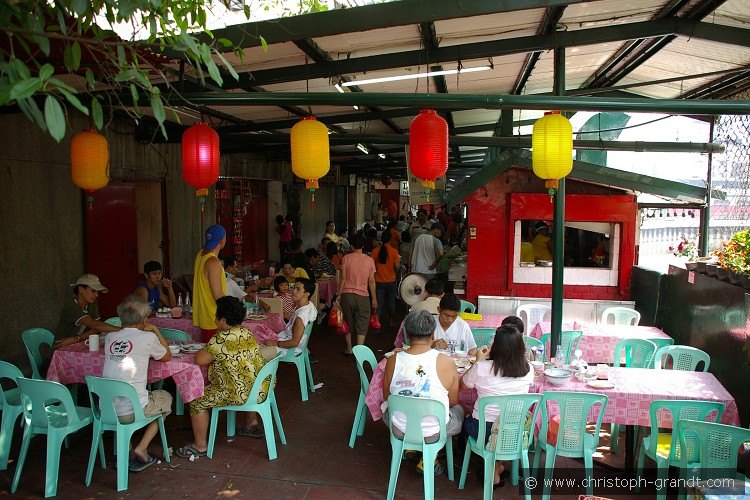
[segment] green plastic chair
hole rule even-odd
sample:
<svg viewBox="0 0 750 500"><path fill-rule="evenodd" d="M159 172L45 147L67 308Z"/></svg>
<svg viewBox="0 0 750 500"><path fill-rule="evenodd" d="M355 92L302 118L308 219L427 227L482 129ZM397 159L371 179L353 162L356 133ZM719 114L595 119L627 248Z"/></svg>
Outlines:
<svg viewBox="0 0 750 500"><path fill-rule="evenodd" d="M609 307L604 310L601 317L601 323L605 324L624 325L637 326L639 323L641 315L637 310L625 307ZM613 323L609 323L609 319L610 315L613 319Z"/></svg>
<svg viewBox="0 0 750 500"><path fill-rule="evenodd" d="M476 312L476 308L474 304L468 301L462 300L460 302L460 308L461 308L460 312L466 312L474 314Z"/></svg>
<svg viewBox="0 0 750 500"><path fill-rule="evenodd" d="M309 357L309 352L307 348L314 324L312 320L305 328L303 336L297 348L291 348L287 349L286 355L278 359L281 362L295 364L298 372L302 401L308 401L308 382L310 392L315 392L313 377ZM302 351L300 354L296 352L298 348Z"/></svg>
<svg viewBox="0 0 750 500"><path fill-rule="evenodd" d="M23 439L10 493L16 493L31 439L34 435L47 434L46 453L46 470L45 497L56 496L57 488L61 446L65 438L92 423L92 414L89 408L75 406L69 391L65 386L56 382L17 377L18 387L21 393L25 424ZM104 453L102 447L100 453Z"/></svg>
<svg viewBox="0 0 750 500"><path fill-rule="evenodd" d="M128 382L91 376L87 376L86 380L93 417L93 437L85 480L87 487L91 484L92 476L98 449L100 457L101 467L106 470L106 464L102 440L103 433L107 431L115 431L117 470L117 490L122 491L128 489L129 455L129 446L133 433L156 420L158 423L165 460L170 461L169 449L164 426L164 419L162 414L150 417L145 416L141 407L139 398L134 387ZM114 400L119 397L127 399L131 402L134 412L134 422L127 424L120 423L115 409Z"/></svg>
<svg viewBox="0 0 750 500"><path fill-rule="evenodd" d="M672 360L672 369L683 371L695 371L699 363L703 362L703 372L707 372L710 364L710 355L702 350L693 347L681 345L674 345L659 348L654 355L653 366L657 369L663 369L668 363L670 357Z"/></svg>
<svg viewBox="0 0 750 500"><path fill-rule="evenodd" d="M705 421L711 414L716 413L711 421L718 422L723 414L725 407L723 403L710 401L688 400L656 400L651 403L649 411L651 434L643 438L638 458L637 469L638 477L642 477L645 460L647 456L657 464L657 477L663 485L668 475L669 466L681 467L681 450L677 432L660 432L658 415L660 410L668 411L672 422L678 422L682 420L698 420ZM657 491L657 499L666 499L666 489L662 488Z"/></svg>
<svg viewBox="0 0 750 500"><path fill-rule="evenodd" d="M41 328L31 328L22 332L22 338L32 370L32 378L39 380L45 379L40 372L40 368L44 361L40 349L43 344L52 347L54 340L54 335L48 330Z"/></svg>
<svg viewBox="0 0 750 500"><path fill-rule="evenodd" d="M474 338L477 346L490 346L491 342L494 338L496 332L496 328L471 328L471 331Z"/></svg>
<svg viewBox="0 0 750 500"><path fill-rule="evenodd" d="M449 480L454 481L452 439L446 435L446 409L443 403L432 399L411 397L391 394L388 398L388 419L387 424L390 430L390 439L392 450L392 455L387 500L394 498L398 476L404 450L422 451L425 472L423 476L424 486L424 499L434 499L434 476L432 468L439 450L445 447L448 465L447 469ZM439 423L440 431L438 439L432 443L425 443L421 424L423 419L428 416L436 417ZM395 427L391 423L390 416L397 412L403 413L407 419L406 428L403 438L397 438L394 434Z"/></svg>
<svg viewBox="0 0 750 500"><path fill-rule="evenodd" d="M680 470L684 473L690 468L693 477L698 477L703 480L726 478L726 471L736 471L738 467L738 452L743 443L750 441L750 430L733 426L701 421L682 420L677 423L677 432L681 449L689 451L682 454Z"/></svg>
<svg viewBox="0 0 750 500"><path fill-rule="evenodd" d="M528 335L522 335L526 350L536 347L539 348L544 348L544 345L541 340L535 338Z"/></svg>
<svg viewBox="0 0 750 500"><path fill-rule="evenodd" d="M653 339L649 339L657 346L657 349L662 347L674 345L675 341L671 338L651 338Z"/></svg>
<svg viewBox="0 0 750 500"><path fill-rule="evenodd" d="M582 392L550 391L543 394L541 405L542 409L541 428L537 439L537 443L540 449L536 451L534 459L534 470L538 471L541 449L546 452L545 470L549 472L549 477L544 479L543 498L550 498L551 482L556 456L579 458L583 458L587 478L589 479L585 494L593 496L593 455L596 451L599 444L600 428L608 400L606 395ZM552 445L547 442L547 434L549 418L548 405L551 400L558 404L560 421L556 444ZM586 432L589 411L596 405L600 405L596 418L593 434ZM538 477L534 472L533 476Z"/></svg>
<svg viewBox="0 0 750 500"><path fill-rule="evenodd" d="M493 491L494 464L498 460L508 460L512 461L511 481L513 485L518 485L518 465L520 459L525 477L529 477L529 463L528 452L533 440L533 433L526 432L524 427L531 409L535 405L531 422L536 422L542 398L542 394L519 394L517 395L489 396L478 399L479 429L477 438L468 437L459 484L459 490L464 488L471 452L475 453L484 458L484 489L483 496L484 500L491 500ZM489 437L486 433L486 407L490 405L497 406L499 410L498 435L494 452L488 449L486 443ZM525 495L527 500L531 498L529 490L525 487Z"/></svg>
<svg viewBox="0 0 750 500"><path fill-rule="evenodd" d="M375 356L371 349L364 345L358 345L351 348L357 363L357 367L361 383L361 387L349 442L350 449L354 447L357 436L363 435L366 420L367 410L365 402L366 395L369 389L370 381L364 368L364 364L369 364L370 369L374 372L378 364Z"/></svg>
<svg viewBox="0 0 750 500"><path fill-rule="evenodd" d="M569 364L571 360L571 356L574 351L578 349L583 332L578 330L571 331L561 331L561 346L564 357L564 363ZM551 343L551 333L546 333L541 336L540 341L545 348L545 361L548 361L555 357L555 352L553 347L547 348L547 345Z"/></svg>
<svg viewBox="0 0 750 500"><path fill-rule="evenodd" d="M613 366L620 367L622 358L624 352L625 358L625 367L640 368L649 368L653 366L652 362L653 356L657 349L657 345L649 340L641 339L622 339L615 347L614 353ZM612 423L611 428L610 451L616 454L618 447L619 434L621 429L620 424ZM634 449L636 448L635 443L637 443L638 431L636 430L634 437Z"/></svg>
<svg viewBox="0 0 750 500"><path fill-rule="evenodd" d="M6 470L13 436L13 428L18 418L23 412L21 404L21 397L19 388L15 387L4 391L0 387L0 406L2 410L2 422L0 425L0 470ZM0 382L4 379L10 379L15 386L17 377L23 377L23 373L15 366L10 363L0 361Z"/></svg>
<svg viewBox="0 0 750 500"><path fill-rule="evenodd" d="M236 412L259 412L264 428L269 460L277 459L277 453L274 429L274 420L278 429L279 437L282 444L287 444L275 396L274 388L276 383L277 370L281 358L277 356L266 363L258 374L245 404L241 405L216 407L212 408L207 455L209 459L213 457L219 415L220 411L227 411L227 437L235 436L236 420ZM260 404L258 400L261 393L263 383L265 379L270 379L269 392Z"/></svg>
<svg viewBox="0 0 750 500"><path fill-rule="evenodd" d="M122 324L120 318L116 316L117 317L111 317L105 320L105 324L106 323L113 326L122 327Z"/></svg>
<svg viewBox="0 0 750 500"><path fill-rule="evenodd" d="M158 328L165 340L172 340L186 342L190 342L191 338L188 333L178 329L166 328Z"/></svg>

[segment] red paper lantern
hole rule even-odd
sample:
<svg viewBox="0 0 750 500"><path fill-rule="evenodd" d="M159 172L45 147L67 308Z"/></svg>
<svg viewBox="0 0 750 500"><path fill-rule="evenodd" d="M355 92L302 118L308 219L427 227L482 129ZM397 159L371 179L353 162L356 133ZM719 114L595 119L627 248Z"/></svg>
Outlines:
<svg viewBox="0 0 750 500"><path fill-rule="evenodd" d="M206 123L198 122L185 131L182 137L182 157L183 179L196 189L196 194L199 198L201 206L203 212L206 197L208 193L208 188L217 182L219 174L219 161L220 155L218 134Z"/></svg>
<svg viewBox="0 0 750 500"><path fill-rule="evenodd" d="M409 168L412 174L422 180L422 184L427 190L428 196L430 190L435 190L435 180L447 173L448 163L448 123L433 110L422 110L418 116L414 118L410 126L409 157Z"/></svg>

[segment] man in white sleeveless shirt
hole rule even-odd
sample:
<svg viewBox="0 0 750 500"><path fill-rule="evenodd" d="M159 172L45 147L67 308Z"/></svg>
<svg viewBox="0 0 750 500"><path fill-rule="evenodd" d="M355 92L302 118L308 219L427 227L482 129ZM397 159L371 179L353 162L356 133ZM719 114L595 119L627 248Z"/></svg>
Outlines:
<svg viewBox="0 0 750 500"><path fill-rule="evenodd" d="M386 400L392 394L426 398L440 401L446 408L446 434L450 437L458 434L461 430L465 412L458 403L459 378L455 364L449 356L432 349L436 324L434 317L428 311L411 311L404 321L404 327L411 341L409 350L399 352L389 358L386 365L383 383L383 396ZM437 419L425 418L422 423L422 431L427 443L438 440L440 429ZM406 429L406 421L403 414L396 413L385 418L391 418L394 435L400 437ZM438 476L444 469L436 460L434 472Z"/></svg>

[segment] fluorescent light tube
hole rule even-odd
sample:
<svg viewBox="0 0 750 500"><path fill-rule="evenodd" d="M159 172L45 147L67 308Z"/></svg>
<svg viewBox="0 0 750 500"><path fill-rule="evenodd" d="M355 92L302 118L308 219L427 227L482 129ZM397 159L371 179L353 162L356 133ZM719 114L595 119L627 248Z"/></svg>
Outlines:
<svg viewBox="0 0 750 500"><path fill-rule="evenodd" d="M491 66L482 66L478 67L468 68L434 71L426 72L406 75L402 75L360 80L355 80L341 83L342 88L357 85L357 86L375 83L379 83L412 79L433 76L458 74L490 70Z"/></svg>
<svg viewBox="0 0 750 500"><path fill-rule="evenodd" d="M368 148L364 145L360 143L359 142L356 146L357 148L365 154L369 154L369 152Z"/></svg>

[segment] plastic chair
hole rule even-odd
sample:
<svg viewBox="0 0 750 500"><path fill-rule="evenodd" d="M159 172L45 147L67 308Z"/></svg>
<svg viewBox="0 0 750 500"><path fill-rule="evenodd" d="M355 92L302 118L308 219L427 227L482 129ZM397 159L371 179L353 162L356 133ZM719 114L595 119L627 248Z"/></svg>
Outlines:
<svg viewBox="0 0 750 500"><path fill-rule="evenodd" d="M313 377L309 357L309 352L307 347L314 324L312 320L305 328L303 336L297 348L288 348L286 354L278 359L280 362L291 363L295 364L298 372L302 401L308 401L308 382L310 392L315 392ZM296 352L298 349L302 351L300 354Z"/></svg>
<svg viewBox="0 0 750 500"><path fill-rule="evenodd" d="M92 414L89 408L75 406L69 391L65 386L56 382L17 377L18 387L22 396L25 425L19 457L11 488L11 493L16 493L31 439L34 435L47 434L46 453L46 470L45 497L56 496L57 488L61 446L65 438L92 423Z"/></svg>
<svg viewBox="0 0 750 500"><path fill-rule="evenodd" d="M581 392L551 391L543 394L541 405L542 409L541 428L537 439L537 443L540 449L536 451L534 459L534 470L537 471L540 458L540 450L544 450L546 454L545 470L549 471L550 477L544 479L543 498L549 498L550 494L551 481L556 456L579 458L583 458L587 478L589 479L585 494L593 496L593 455L596 451L599 443L600 428L608 400L607 395ZM558 403L560 422L555 446L547 442L547 434L549 418L547 405L551 401ZM601 405L597 413L593 434L586 432L589 411L596 405Z"/></svg>
<svg viewBox="0 0 750 500"><path fill-rule="evenodd" d="M40 372L40 368L44 361L39 348L43 345L47 345L51 348L55 339L53 334L48 330L41 328L33 328L22 331L22 340L25 346L32 370L32 378L39 380L45 379Z"/></svg>
<svg viewBox="0 0 750 500"><path fill-rule="evenodd" d="M639 312L633 309L625 307L609 307L604 310L601 317L601 324L608 324L610 315L613 319L613 325L623 325L638 326L641 316Z"/></svg>
<svg viewBox="0 0 750 500"><path fill-rule="evenodd" d="M738 452L743 443L750 441L750 430L733 426L701 421L682 420L677 423L677 432L681 449L689 452L681 454L681 461L680 470L685 473L690 466L693 477L697 476L704 480L726 477L726 471L736 471L738 467Z"/></svg>
<svg viewBox="0 0 750 500"><path fill-rule="evenodd" d="M111 317L107 319L106 318L105 323L106 323L113 326L122 327L122 325L121 321L119 317Z"/></svg>
<svg viewBox="0 0 750 500"><path fill-rule="evenodd" d="M387 499L391 500L394 498L399 471L404 450L422 451L422 457L425 471L423 475L425 499L434 499L434 476L432 468L439 450L446 446L446 454L448 465L447 469L449 480L454 481L452 439L446 435L446 409L442 402L430 399L395 395L389 395L388 400L389 415L387 424L390 430L390 439L392 451L390 474ZM440 429L438 439L432 443L425 443L421 423L424 418L429 416L437 418ZM394 434L394 427L389 419L397 412L403 413L407 420L405 432L403 438L397 438Z"/></svg>
<svg viewBox="0 0 750 500"><path fill-rule="evenodd" d="M682 458L680 444L676 432L659 432L659 423L658 416L659 410L665 410L669 412L672 422L679 422L679 420L698 420L705 421L708 416L715 412L715 416L712 420L716 423L723 414L725 407L723 403L717 402L693 400L656 400L651 403L649 411L651 434L643 438L638 458L637 469L637 476L642 478L646 455L657 464L657 482L663 484L667 478L669 466L680 467ZM662 488L657 490L657 499L666 499L666 490Z"/></svg>
<svg viewBox="0 0 750 500"><path fill-rule="evenodd" d="M274 420L278 429L279 437L282 444L287 444L276 401L274 388L276 383L277 370L281 358L277 356L266 363L258 374L252 387L246 403L242 405L216 407L212 408L207 455L209 459L213 457L218 421L220 411L227 411L227 437L235 436L236 418L236 412L259 412L264 428L269 460L277 459L277 454L274 429ZM270 383L268 393L262 402L258 402L263 386L263 381L270 378Z"/></svg>
<svg viewBox="0 0 750 500"><path fill-rule="evenodd" d="M524 427L532 406L536 404L531 421L536 422L542 396L541 394L520 394L516 395L489 396L478 399L479 429L477 438L468 437L459 484L459 490L464 488L471 452L475 453L484 458L484 500L492 499L495 460L508 460L512 461L511 481L513 485L518 485L518 463L520 459L525 477L529 477L529 464L528 451L533 439L533 433L526 433ZM498 406L499 410L498 434L494 451L488 449L486 443L489 436L486 435L486 417L485 410L488 405ZM525 494L527 500L531 498L530 493L526 487Z"/></svg>
<svg viewBox="0 0 750 500"><path fill-rule="evenodd" d="M166 328L158 328L165 340L173 340L185 342L190 342L191 338L188 333L178 329Z"/></svg>
<svg viewBox="0 0 750 500"><path fill-rule="evenodd" d="M21 404L21 398L20 391L17 387L4 391L0 387L0 406L2 410L2 422L0 425L0 470L7 470L8 459L13 437L13 428L18 418L23 412ZM0 381L3 379L10 379L15 386L17 377L23 377L23 373L15 366L10 363L0 361Z"/></svg>
<svg viewBox="0 0 750 500"><path fill-rule="evenodd" d="M657 369L665 368L668 364L670 357L672 360L672 369L683 371L695 371L699 363L704 362L702 372L707 372L710 364L710 355L702 350L693 347L681 345L675 345L658 348L654 356L653 367Z"/></svg>
<svg viewBox="0 0 750 500"><path fill-rule="evenodd" d="M170 458L164 424L164 419L162 414L150 417L145 416L141 407L139 398L134 387L128 382L91 376L87 376L86 380L93 417L93 438L89 458L85 482L88 487L91 483L98 448L102 468L106 469L106 463L102 441L102 436L105 431L115 431L115 439L117 468L117 490L122 491L128 488L129 445L134 432L157 420L165 459L169 463ZM133 406L134 422L126 424L120 423L115 408L114 401L117 397L128 399ZM98 404L95 400L94 395L98 396Z"/></svg>
<svg viewBox="0 0 750 500"><path fill-rule="evenodd" d="M470 302L461 299L460 304L460 312L466 312L474 314L476 312L476 308L474 304Z"/></svg>
<svg viewBox="0 0 750 500"><path fill-rule="evenodd" d="M524 335L522 336L525 346L526 350L528 350L535 347L540 348L540 346L543 350L544 346L544 345L541 340L535 338L528 335Z"/></svg>
<svg viewBox="0 0 750 500"><path fill-rule="evenodd" d="M653 356L657 349L656 343L643 339L622 339L615 347L614 353L613 366L620 367L623 354L625 355L625 367L640 368L650 368L652 365ZM621 428L620 424L612 423L611 428L610 451L616 454L618 446L619 434ZM636 430L634 437L635 443L637 442L638 431Z"/></svg>
<svg viewBox="0 0 750 500"><path fill-rule="evenodd" d="M354 447L357 436L363 435L367 412L367 408L365 402L366 395L369 389L370 382L364 369L364 364L369 364L371 370L374 372L378 363L374 354L370 348L364 345L358 345L351 348L357 362L357 367L361 384L361 389L358 401L349 442L350 449Z"/></svg>
<svg viewBox="0 0 750 500"><path fill-rule="evenodd" d="M515 315L518 317L524 322L524 334L530 334L533 328L539 323L543 321L546 316L551 316L551 307L541 304L527 304L517 307Z"/></svg>
<svg viewBox="0 0 750 500"><path fill-rule="evenodd" d="M494 337L496 332L496 328L471 328L471 331L474 338L477 346L490 346Z"/></svg>
<svg viewBox="0 0 750 500"><path fill-rule="evenodd" d="M569 364L571 360L571 354L578 349L583 332L578 330L571 331L561 331L561 346L564 357L564 363ZM551 344L549 349L547 349L547 344L551 342L551 333L548 333L541 336L540 341L545 348L545 361L548 361L555 357L556 352Z"/></svg>

